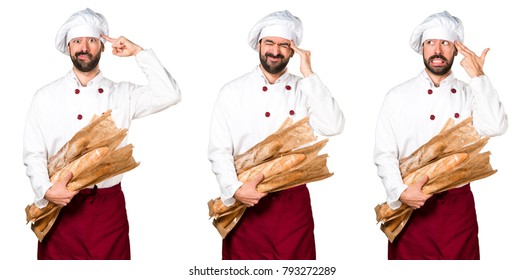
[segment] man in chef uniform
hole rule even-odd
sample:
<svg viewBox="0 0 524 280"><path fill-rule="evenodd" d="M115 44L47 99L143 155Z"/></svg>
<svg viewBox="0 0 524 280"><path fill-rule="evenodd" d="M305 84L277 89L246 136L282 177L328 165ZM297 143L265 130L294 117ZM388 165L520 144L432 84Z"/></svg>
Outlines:
<svg viewBox="0 0 524 280"><path fill-rule="evenodd" d="M445 11L428 16L413 32L410 43L414 51L422 55L425 68L415 77L391 89L385 97L376 126L376 137L374 160L386 191L388 205L394 210L404 203L415 209L408 223L393 243L389 243L388 259L479 259L478 228L473 196L468 183L464 186L431 196L422 194L421 187L428 181L427 177L410 186L404 184L399 169L399 159L406 157L437 134L450 117L457 123L473 115L473 124L480 135L493 136L504 134L508 126L507 117L496 91L483 71L483 65L489 49L485 49L479 57L464 45L463 25L459 19ZM460 63L471 79L469 84L456 79L451 70L454 59L459 53L464 57Z"/></svg>
<svg viewBox="0 0 524 280"><path fill-rule="evenodd" d="M70 192L65 187L72 175L54 183L50 182L47 167L48 159L56 153L77 131L86 126L94 115L100 115L108 109L112 109L112 118L118 128L129 128L132 120L161 111L179 102L181 95L177 84L160 62L152 50L145 50L123 37L115 38L108 37L108 25L104 16L89 9L85 9L72 15L59 30L56 36L56 48L72 59L73 67L65 76L39 89L34 96L28 113L24 135L23 158L27 173L36 196L34 201L38 207L44 207L50 201L63 207L52 229L38 245L38 259L130 259L129 227L126 212L124 196L120 184L123 175L116 176L89 188L78 192ZM146 86L125 82L115 83L103 76L98 63L102 53L105 49L104 41L112 42L112 53L117 56L124 57L134 56L138 65L144 73L150 83Z"/></svg>
<svg viewBox="0 0 524 280"><path fill-rule="evenodd" d="M288 117L296 121L309 116L309 122L316 133L327 136L335 135L343 132L344 116L337 103L320 79L312 70L310 60L310 52L297 47L301 42L303 30L301 20L287 11L278 11L268 15L255 24L248 36L248 44L259 53L260 63L250 72L226 84L221 90L216 101L211 123L208 155L221 190L221 198L224 204L228 206L239 200L248 206L241 220L223 241L222 259L316 259L314 225L309 193L305 185L270 194L258 193L255 188L263 179L263 175L249 182L238 181L234 165L234 156L244 152L277 130ZM303 77L296 76L287 71L286 65L294 55L300 58L300 67Z"/></svg>

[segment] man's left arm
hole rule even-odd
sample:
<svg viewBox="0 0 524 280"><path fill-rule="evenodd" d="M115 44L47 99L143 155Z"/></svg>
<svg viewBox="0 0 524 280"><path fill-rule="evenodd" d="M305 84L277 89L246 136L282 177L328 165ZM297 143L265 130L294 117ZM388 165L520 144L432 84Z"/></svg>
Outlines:
<svg viewBox="0 0 524 280"><path fill-rule="evenodd" d="M310 117L310 123L314 130L323 135L328 136L339 134L344 130L345 119L343 113L339 107L337 101L334 99L329 90L322 82L318 76L312 71L311 62L311 52L298 48L291 40L291 47L300 57L300 70L304 78L299 83L299 88L307 97L307 104Z"/></svg>
<svg viewBox="0 0 524 280"><path fill-rule="evenodd" d="M146 76L149 82L148 86L139 86L131 85L131 102L132 118L138 118L161 111L181 101L181 94L177 83L167 70L162 65L152 49L144 49L124 37L114 38L103 36L103 38L112 43L112 53L117 56L124 57L135 56L137 63Z"/></svg>
<svg viewBox="0 0 524 280"><path fill-rule="evenodd" d="M461 64L471 78L470 85L474 97L473 104L473 123L479 133L483 135L492 136L501 135L507 130L508 124L507 116L500 100L497 92L484 72L483 67L489 48L484 50L480 56L478 56L460 42L454 42L457 49L464 57Z"/></svg>

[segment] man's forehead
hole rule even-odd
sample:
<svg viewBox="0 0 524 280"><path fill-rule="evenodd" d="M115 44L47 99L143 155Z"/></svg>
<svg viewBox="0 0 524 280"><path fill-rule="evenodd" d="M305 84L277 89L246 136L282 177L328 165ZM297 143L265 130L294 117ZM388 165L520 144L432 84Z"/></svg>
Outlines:
<svg viewBox="0 0 524 280"><path fill-rule="evenodd" d="M423 42L425 43L430 41L443 42L447 42L451 44L454 44L454 42L449 40L443 39L427 39Z"/></svg>
<svg viewBox="0 0 524 280"><path fill-rule="evenodd" d="M270 41L276 43L285 43L290 44L291 41L288 39L280 37L273 36L270 36L262 38L262 42L266 41Z"/></svg>
<svg viewBox="0 0 524 280"><path fill-rule="evenodd" d="M88 40L95 39L99 41L100 41L100 39L96 37L75 37L71 39L71 41L76 40Z"/></svg>

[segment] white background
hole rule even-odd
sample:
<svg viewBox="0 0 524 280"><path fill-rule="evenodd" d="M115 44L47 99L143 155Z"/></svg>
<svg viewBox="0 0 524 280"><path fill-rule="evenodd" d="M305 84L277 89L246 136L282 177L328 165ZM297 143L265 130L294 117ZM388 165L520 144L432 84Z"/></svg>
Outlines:
<svg viewBox="0 0 524 280"><path fill-rule="evenodd" d="M517 1L441 1L430 3L419 1L221 1L204 0L196 1L49 1L3 1L0 5L2 109L0 113L3 152L0 168L3 181L2 188L0 247L0 279L109 279L114 277L140 279L231 279L231 277L189 277L189 269L195 267L234 268L278 268L295 265L336 266L337 274L314 279L452 279L481 277L515 278L523 261L521 211L523 188L519 176L523 153L517 143L522 135L523 17ZM135 146L134 156L142 165L124 176L123 183L131 229L132 261L55 262L36 261L36 238L25 221L24 207L32 202L33 195L22 161L22 139L25 117L33 94L40 87L64 75L72 66L69 58L54 49L55 33L71 14L87 7L103 14L108 19L111 37L123 35L145 48L153 48L164 65L180 84L183 102L160 113L134 122L131 128L129 142ZM316 225L317 261L306 262L274 261L234 262L221 261L221 238L208 219L207 201L219 195L219 189L207 159L208 126L216 94L225 83L251 70L258 62L257 54L247 45L247 34L256 21L271 12L286 9L302 19L305 31L301 47L312 51L312 67L330 89L345 114L347 126L342 134L332 138L323 151L329 154L328 166L336 175L324 181L310 184ZM479 55L485 47L491 48L486 60L485 71L498 91L510 119L510 128L505 135L491 139L486 148L492 152L492 165L499 173L472 184L480 229L481 261L405 262L387 261L387 240L375 222L374 206L386 199L372 159L375 121L385 93L392 87L418 74L423 66L420 56L409 48L410 32L429 15L445 10L459 17L465 25L465 44ZM102 55L101 68L105 76L115 81L147 82L132 58L117 58L107 51ZM458 79L470 80L458 63L463 56L458 56L453 70ZM289 67L291 72L300 74L295 57ZM266 279L285 278L273 276Z"/></svg>

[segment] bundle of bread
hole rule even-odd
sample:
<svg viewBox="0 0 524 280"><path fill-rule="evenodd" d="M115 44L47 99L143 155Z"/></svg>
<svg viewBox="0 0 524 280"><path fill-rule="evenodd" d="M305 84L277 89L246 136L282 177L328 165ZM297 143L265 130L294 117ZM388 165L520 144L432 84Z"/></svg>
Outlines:
<svg viewBox="0 0 524 280"><path fill-rule="evenodd" d="M283 190L307 183L325 179L333 175L326 166L327 154L318 155L319 151L326 145L328 138L311 145L305 145L317 140L308 122L310 118L305 118L293 124L291 119L287 119L277 131L242 154L235 156L235 167L239 181L248 182L260 173L264 174L264 179L257 187L257 191L269 193ZM214 219L213 224L223 238L235 227L246 209L245 205L238 201L229 207L224 205L219 197L208 202L209 216Z"/></svg>
<svg viewBox="0 0 524 280"><path fill-rule="evenodd" d="M490 152L479 153L487 143L490 138L480 136L472 124L472 116L455 125L451 118L439 133L407 157L400 160L400 171L405 185L412 185L426 175L430 178L422 188L423 194L433 194L445 191L453 188L460 187L468 183L493 175L497 171L492 169L489 160ZM376 218L377 222L381 224L381 229L392 243L402 230L411 216L413 209L404 204L393 211L386 202L375 206Z"/></svg>
<svg viewBox="0 0 524 280"><path fill-rule="evenodd" d="M127 134L127 129L118 129L111 118L111 109L99 116L95 116L91 119L90 123L79 131L53 156L48 161L48 170L50 181L54 183L59 181L71 172L73 176L66 187L71 191L80 190L122 173L126 172L138 166L133 157L131 144L118 148L120 144ZM41 242L53 225L61 209L59 205L49 202L44 208L37 207L34 203L25 207L27 223L31 222L31 228Z"/></svg>

